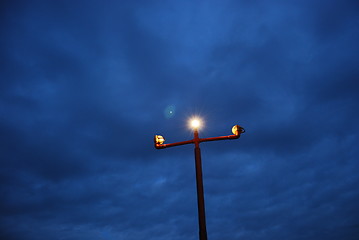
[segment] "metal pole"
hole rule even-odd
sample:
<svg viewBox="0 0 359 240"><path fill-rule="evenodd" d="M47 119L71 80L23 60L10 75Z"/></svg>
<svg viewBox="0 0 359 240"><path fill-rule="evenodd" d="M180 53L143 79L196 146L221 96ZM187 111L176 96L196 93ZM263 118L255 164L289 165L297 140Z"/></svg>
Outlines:
<svg viewBox="0 0 359 240"><path fill-rule="evenodd" d="M202 169L201 156L199 144L200 142L198 135L198 130L194 130L194 139L195 147L194 151L195 155L196 180L197 188L198 213L199 229L199 239L202 240L207 240L206 222L205 215L204 193L203 184Z"/></svg>
<svg viewBox="0 0 359 240"><path fill-rule="evenodd" d="M197 191L198 211L199 233L199 240L207 240L206 222L205 215L204 193L203 184L202 169L201 156L199 144L202 142L222 140L237 139L240 137L240 134L245 132L243 128L239 125L235 125L232 129L233 135L215 137L207 138L199 138L198 133L198 129L194 129L194 139L192 140L166 144L164 144L164 138L159 135L155 135L154 140L156 149L160 149L182 145L189 144L195 144L194 152L195 156L196 179Z"/></svg>

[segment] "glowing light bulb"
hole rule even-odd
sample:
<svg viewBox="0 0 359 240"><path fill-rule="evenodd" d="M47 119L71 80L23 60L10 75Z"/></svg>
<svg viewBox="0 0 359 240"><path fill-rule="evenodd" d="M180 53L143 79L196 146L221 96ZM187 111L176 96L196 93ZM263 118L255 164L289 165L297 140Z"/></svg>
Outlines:
<svg viewBox="0 0 359 240"><path fill-rule="evenodd" d="M190 119L189 122L189 127L193 129L197 129L196 130L200 128L203 125L201 119L198 118L198 117L194 117Z"/></svg>
<svg viewBox="0 0 359 240"><path fill-rule="evenodd" d="M154 140L156 144L163 144L165 141L164 137L160 135L155 135L155 136Z"/></svg>

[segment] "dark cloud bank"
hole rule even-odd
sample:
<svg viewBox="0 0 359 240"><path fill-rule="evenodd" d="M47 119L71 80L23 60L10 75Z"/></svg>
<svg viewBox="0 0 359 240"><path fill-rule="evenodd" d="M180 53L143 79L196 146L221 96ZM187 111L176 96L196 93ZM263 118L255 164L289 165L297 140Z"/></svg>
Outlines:
<svg viewBox="0 0 359 240"><path fill-rule="evenodd" d="M357 1L35 1L5 1L1 3L0 92L0 213L0 240L85 239L124 239L128 240L197 239L197 215L193 153L191 145L163 150L154 149L152 139L154 134L163 134L169 142L191 139L191 133L186 127L186 118L198 113L205 118L206 126L201 134L206 137L229 134L232 124L240 123L248 131L237 141L204 143L202 149L208 236L210 240L235 239L287 239L291 240L338 239L354 240L359 238L359 163L358 159L359 45L359 6ZM164 113L166 108L176 110L169 116Z"/></svg>

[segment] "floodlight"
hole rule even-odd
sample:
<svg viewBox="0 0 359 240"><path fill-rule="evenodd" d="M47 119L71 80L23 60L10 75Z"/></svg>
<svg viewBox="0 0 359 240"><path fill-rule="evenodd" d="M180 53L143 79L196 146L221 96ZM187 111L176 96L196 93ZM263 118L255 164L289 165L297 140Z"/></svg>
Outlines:
<svg viewBox="0 0 359 240"><path fill-rule="evenodd" d="M154 140L156 144L163 144L165 141L164 137L160 135L155 135Z"/></svg>
<svg viewBox="0 0 359 240"><path fill-rule="evenodd" d="M242 126L236 125L232 127L232 132L233 134L239 136L237 135L241 135L240 134L245 132L244 128L240 127Z"/></svg>
<svg viewBox="0 0 359 240"><path fill-rule="evenodd" d="M189 120L189 124L190 128L197 130L198 129L203 125L201 119L197 118L198 117L194 117Z"/></svg>

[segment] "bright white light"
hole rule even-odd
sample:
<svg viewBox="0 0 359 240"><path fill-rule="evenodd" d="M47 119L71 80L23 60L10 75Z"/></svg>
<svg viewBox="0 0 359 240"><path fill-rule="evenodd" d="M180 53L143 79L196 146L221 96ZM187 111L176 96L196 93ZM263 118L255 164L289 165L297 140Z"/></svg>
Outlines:
<svg viewBox="0 0 359 240"><path fill-rule="evenodd" d="M191 124L193 128L198 128L200 125L200 121L197 119L193 119L195 120L192 120Z"/></svg>
<svg viewBox="0 0 359 240"><path fill-rule="evenodd" d="M202 126L202 122L201 119L198 118L198 117L194 117L189 120L189 124L190 128L194 129L198 129Z"/></svg>

